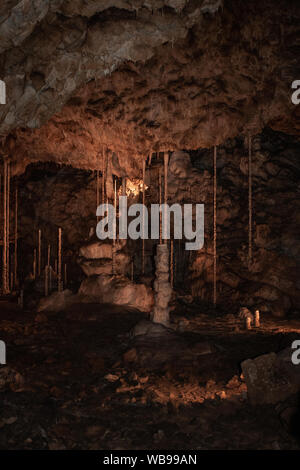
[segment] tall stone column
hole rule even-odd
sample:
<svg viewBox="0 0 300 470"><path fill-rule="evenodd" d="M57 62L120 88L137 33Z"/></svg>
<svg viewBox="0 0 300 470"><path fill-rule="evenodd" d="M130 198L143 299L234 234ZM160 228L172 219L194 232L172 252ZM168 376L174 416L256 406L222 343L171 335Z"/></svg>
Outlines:
<svg viewBox="0 0 300 470"><path fill-rule="evenodd" d="M156 264L156 278L154 282L155 297L153 315L152 320L156 323L160 323L166 326L170 325L169 324L169 302L171 298L172 290L171 285L169 281L169 251L167 243L163 244L157 244L157 253L155 258Z"/></svg>

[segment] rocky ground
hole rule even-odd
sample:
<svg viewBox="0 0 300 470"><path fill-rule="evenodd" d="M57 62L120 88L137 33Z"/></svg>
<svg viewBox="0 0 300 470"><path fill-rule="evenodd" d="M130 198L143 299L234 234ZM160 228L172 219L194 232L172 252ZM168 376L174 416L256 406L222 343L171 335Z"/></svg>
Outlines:
<svg viewBox="0 0 300 470"><path fill-rule="evenodd" d="M7 365L0 366L0 449L300 449L299 419L296 395L274 405L250 406L247 395L247 387L240 369L241 361L272 351L278 351L290 345L293 340L299 338L300 320L263 317L261 328L247 331L235 315L213 310L202 304L178 304L172 315L172 325L176 332L169 332L162 342L160 335L132 335L132 328L141 318L141 312L104 305L74 305L64 312L53 314L21 310L12 299L0 301L1 319L1 338L7 344Z"/></svg>

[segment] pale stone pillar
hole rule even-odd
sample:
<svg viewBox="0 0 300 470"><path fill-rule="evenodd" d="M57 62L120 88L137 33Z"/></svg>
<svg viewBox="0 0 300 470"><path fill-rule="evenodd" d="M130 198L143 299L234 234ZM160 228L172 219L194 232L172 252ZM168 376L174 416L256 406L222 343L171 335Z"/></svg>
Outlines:
<svg viewBox="0 0 300 470"><path fill-rule="evenodd" d="M170 325L169 324L169 302L171 298L172 290L169 280L169 251L167 243L157 245L157 253L155 258L156 262L156 278L154 282L155 298L153 314L152 320L156 323L160 323L166 326Z"/></svg>

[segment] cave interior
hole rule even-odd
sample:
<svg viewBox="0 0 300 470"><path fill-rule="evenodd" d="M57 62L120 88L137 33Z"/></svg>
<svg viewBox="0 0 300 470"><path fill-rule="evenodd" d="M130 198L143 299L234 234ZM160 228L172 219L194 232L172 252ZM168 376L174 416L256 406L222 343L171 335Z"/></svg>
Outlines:
<svg viewBox="0 0 300 470"><path fill-rule="evenodd" d="M0 363L0 449L110 449L287 450L300 448L299 406L300 364L291 360L296 343L300 350L299 204L300 106L292 98L295 79L300 79L300 10L297 0L198 0L98 0L36 1L2 0L0 7L0 78L5 89L5 100L0 105L0 270L0 338L6 358ZM114 237L100 239L100 228L106 215ZM194 236L198 228L199 246L187 250L193 240L188 223ZM127 221L126 236L121 235L121 218ZM160 213L151 212L154 206L162 205Z"/></svg>

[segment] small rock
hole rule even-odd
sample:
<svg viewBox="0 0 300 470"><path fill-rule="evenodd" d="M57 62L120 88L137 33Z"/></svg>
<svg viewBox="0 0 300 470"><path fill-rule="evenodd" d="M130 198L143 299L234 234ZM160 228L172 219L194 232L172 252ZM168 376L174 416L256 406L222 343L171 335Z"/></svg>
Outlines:
<svg viewBox="0 0 300 470"><path fill-rule="evenodd" d="M105 375L104 377L107 381L111 382L115 382L119 380L119 376L112 374L108 373L110 374Z"/></svg>
<svg viewBox="0 0 300 470"><path fill-rule="evenodd" d="M4 420L7 425L10 425L16 422L18 418L16 417L11 417L9 418Z"/></svg>
<svg viewBox="0 0 300 470"><path fill-rule="evenodd" d="M227 383L226 388L231 389L238 388L240 386L240 382L238 377L236 374L231 380Z"/></svg>

